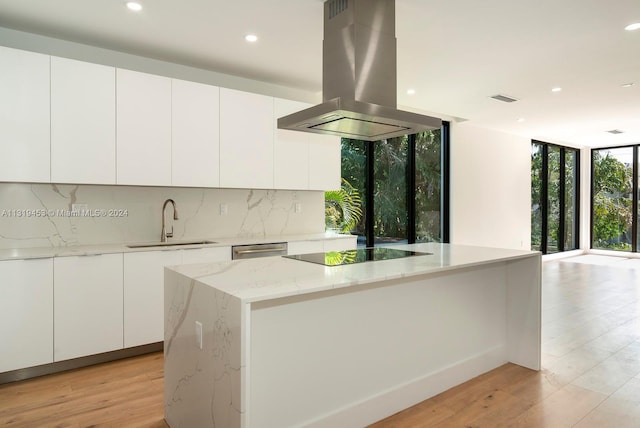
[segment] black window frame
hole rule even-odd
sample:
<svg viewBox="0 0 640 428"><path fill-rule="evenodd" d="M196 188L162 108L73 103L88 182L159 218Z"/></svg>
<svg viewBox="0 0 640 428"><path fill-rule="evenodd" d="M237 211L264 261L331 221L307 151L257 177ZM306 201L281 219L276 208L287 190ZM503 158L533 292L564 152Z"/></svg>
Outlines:
<svg viewBox="0 0 640 428"><path fill-rule="evenodd" d="M450 122L442 121L440 137L440 225L440 243L450 243L450 136ZM366 157L365 178L365 243L366 247L375 247L374 217L375 213L374 206L374 161L374 142L366 142L365 153ZM408 214L407 223L407 242L411 244L416 243L416 210L415 206L416 164L415 152L416 142L416 135L411 133L408 137L407 182L407 210Z"/></svg>
<svg viewBox="0 0 640 428"><path fill-rule="evenodd" d="M610 150L632 148L632 207L631 252L635 253L639 252L638 245L638 227L639 215L638 211L640 195L638 193L639 182L638 178L639 168L639 162L638 157L640 150L640 144L634 144L632 145L624 145L601 147L595 147L590 149L590 226L589 231L590 235L589 244L589 248L604 251L608 251L627 252L613 249L594 248L594 193L595 185L594 162L594 152L601 150Z"/></svg>
<svg viewBox="0 0 640 428"><path fill-rule="evenodd" d="M560 145L537 140L531 140L531 145L536 144L541 146L542 154L542 170L540 171L541 183L540 200L541 222L541 231L540 252L543 254L548 254L548 222L549 200L548 189L549 185L548 180L548 159L549 147L559 148L560 152L559 167L559 195L558 244L558 253L578 249L580 244L580 149ZM574 248L565 249L566 207L566 156L568 150L576 153L575 159L574 184L574 195L575 205L574 210L573 233L575 245Z"/></svg>

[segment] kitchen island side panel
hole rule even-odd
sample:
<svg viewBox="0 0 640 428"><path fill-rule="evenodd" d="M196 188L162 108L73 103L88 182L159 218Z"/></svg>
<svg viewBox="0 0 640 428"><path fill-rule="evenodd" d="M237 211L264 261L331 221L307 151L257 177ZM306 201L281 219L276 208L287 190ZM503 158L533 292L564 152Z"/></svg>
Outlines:
<svg viewBox="0 0 640 428"><path fill-rule="evenodd" d="M245 369L241 352L241 305L239 299L200 283L196 279L187 277L165 268L165 309L164 382L165 418L170 427L241 427L244 416L240 385ZM202 350L200 348L196 330L196 322L202 323Z"/></svg>
<svg viewBox="0 0 640 428"><path fill-rule="evenodd" d="M508 362L507 315L508 261L427 276L400 279L377 284L255 303L251 314L250 405L247 411L248 426L267 428L304 426L325 427L356 427L365 426ZM521 340L536 342L527 337Z"/></svg>

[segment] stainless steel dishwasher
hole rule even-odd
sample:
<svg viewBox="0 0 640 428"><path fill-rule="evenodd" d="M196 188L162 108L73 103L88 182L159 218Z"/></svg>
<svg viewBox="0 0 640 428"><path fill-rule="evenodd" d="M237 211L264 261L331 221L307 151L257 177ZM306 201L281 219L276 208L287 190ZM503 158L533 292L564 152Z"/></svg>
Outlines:
<svg viewBox="0 0 640 428"><path fill-rule="evenodd" d="M287 244L285 241L280 243L267 243L263 244L241 245L232 246L232 260L240 259L244 259L274 256L280 256L287 255Z"/></svg>

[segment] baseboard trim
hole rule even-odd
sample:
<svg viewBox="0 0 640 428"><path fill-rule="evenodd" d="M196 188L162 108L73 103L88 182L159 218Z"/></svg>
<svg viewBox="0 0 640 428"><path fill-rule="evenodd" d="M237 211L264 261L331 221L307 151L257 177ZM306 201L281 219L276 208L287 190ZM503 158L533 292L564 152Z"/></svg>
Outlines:
<svg viewBox="0 0 640 428"><path fill-rule="evenodd" d="M60 372L102 363L131 357L164 350L163 349L163 342L157 342L155 343L103 353L57 362L0 373L0 385L4 384Z"/></svg>
<svg viewBox="0 0 640 428"><path fill-rule="evenodd" d="M435 372L430 373L387 391L382 392L359 402L347 406L331 414L306 422L304 426L316 428L351 427L366 426L412 406L473 378L496 368L508 362L505 357L507 349L503 346L499 346L485 352L454 364Z"/></svg>

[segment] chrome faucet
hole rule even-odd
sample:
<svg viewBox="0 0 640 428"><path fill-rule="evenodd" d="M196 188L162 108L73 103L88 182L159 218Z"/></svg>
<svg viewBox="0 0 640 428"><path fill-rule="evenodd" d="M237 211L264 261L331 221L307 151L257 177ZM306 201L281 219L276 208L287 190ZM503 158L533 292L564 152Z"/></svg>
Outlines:
<svg viewBox="0 0 640 428"><path fill-rule="evenodd" d="M162 214L162 225L161 238L161 242L167 242L167 238L173 238L173 224L171 225L171 229L168 233L166 230L165 223L165 213L167 205L171 203L173 207L173 219L178 221L178 214L176 208L176 202L172 199L168 199L163 203Z"/></svg>

